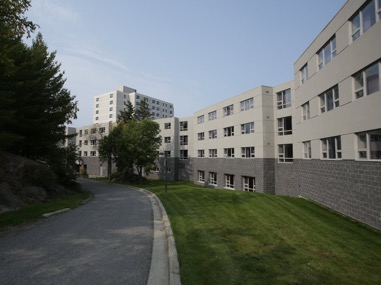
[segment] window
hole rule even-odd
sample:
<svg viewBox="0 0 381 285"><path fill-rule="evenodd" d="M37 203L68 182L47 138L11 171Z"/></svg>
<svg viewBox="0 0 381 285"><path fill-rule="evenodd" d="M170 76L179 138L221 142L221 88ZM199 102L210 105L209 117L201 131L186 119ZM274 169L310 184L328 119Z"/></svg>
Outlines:
<svg viewBox="0 0 381 285"><path fill-rule="evenodd" d="M82 137L82 130L79 131L79 136Z"/></svg>
<svg viewBox="0 0 381 285"><path fill-rule="evenodd" d="M112 118L113 116L113 114L109 114L109 118Z"/></svg>
<svg viewBox="0 0 381 285"><path fill-rule="evenodd" d="M208 118L211 122L211 120L215 120L217 117L217 112L215 111L211 111L213 112L209 112L208 114Z"/></svg>
<svg viewBox="0 0 381 285"><path fill-rule="evenodd" d="M198 140L204 140L204 132L201 132L197 134L198 136Z"/></svg>
<svg viewBox="0 0 381 285"><path fill-rule="evenodd" d="M377 20L380 20L380 6L381 4L379 0L375 1L376 0L372 0L365 6L358 11L353 17L351 21L352 33L352 41L355 41L357 39L371 27L375 24ZM377 11L378 16L377 18L376 13Z"/></svg>
<svg viewBox="0 0 381 285"><path fill-rule="evenodd" d="M205 172L203 171L198 171L198 181L201 182L205 182Z"/></svg>
<svg viewBox="0 0 381 285"><path fill-rule="evenodd" d="M228 116L233 114L234 108L233 104L228 106L227 106L223 108L223 112L224 116Z"/></svg>
<svg viewBox="0 0 381 285"><path fill-rule="evenodd" d="M188 159L188 150L180 150L180 159L183 160Z"/></svg>
<svg viewBox="0 0 381 285"><path fill-rule="evenodd" d="M255 156L255 148L253 147L242 147L241 150L242 158L254 158Z"/></svg>
<svg viewBox="0 0 381 285"><path fill-rule="evenodd" d="M308 101L307 103L303 104L302 107L302 120L304 121L308 119L310 119L310 106Z"/></svg>
<svg viewBox="0 0 381 285"><path fill-rule="evenodd" d="M210 172L209 175L209 183L212 185L217 185L217 173L213 172Z"/></svg>
<svg viewBox="0 0 381 285"><path fill-rule="evenodd" d="M203 150L198 150L198 157L205 157L205 151Z"/></svg>
<svg viewBox="0 0 381 285"><path fill-rule="evenodd" d="M234 189L234 175L229 174L225 174L225 187L230 189Z"/></svg>
<svg viewBox="0 0 381 285"><path fill-rule="evenodd" d="M93 146L97 145L96 144L96 139L92 139L94 140L90 140L90 144Z"/></svg>
<svg viewBox="0 0 381 285"><path fill-rule="evenodd" d="M82 144L82 140L79 140L79 145L81 148Z"/></svg>
<svg viewBox="0 0 381 285"><path fill-rule="evenodd" d="M155 100L152 99L152 104L155 104L156 103Z"/></svg>
<svg viewBox="0 0 381 285"><path fill-rule="evenodd" d="M171 129L171 123L165 123L164 126L165 129Z"/></svg>
<svg viewBox="0 0 381 285"><path fill-rule="evenodd" d="M341 140L340 136L336 136L338 137L334 137L326 138L321 140L322 146L322 158L325 159L340 159L342 158L341 151Z"/></svg>
<svg viewBox="0 0 381 285"><path fill-rule="evenodd" d="M372 159L380 160L381 158L381 129L376 130L367 132L364 132L357 134L358 140L358 159L368 159L374 160Z"/></svg>
<svg viewBox="0 0 381 285"><path fill-rule="evenodd" d="M96 108L100 107L99 106L99 104L96 104Z"/></svg>
<svg viewBox="0 0 381 285"><path fill-rule="evenodd" d="M84 134L87 135L88 135L88 129L86 129L85 131L84 129Z"/></svg>
<svg viewBox="0 0 381 285"><path fill-rule="evenodd" d="M90 130L91 134L95 134L96 132L96 128L93 128Z"/></svg>
<svg viewBox="0 0 381 285"><path fill-rule="evenodd" d="M204 115L200 115L202 116L198 116L197 119L197 123L200 124L204 122Z"/></svg>
<svg viewBox="0 0 381 285"><path fill-rule="evenodd" d="M311 141L305 141L307 142L303 142L304 152L304 159L311 159Z"/></svg>
<svg viewBox="0 0 381 285"><path fill-rule="evenodd" d="M243 177L243 190L246 191L251 192L255 192L255 179L254 177L244 176Z"/></svg>
<svg viewBox="0 0 381 285"><path fill-rule="evenodd" d="M110 98L113 98L113 94L110 94Z"/></svg>
<svg viewBox="0 0 381 285"><path fill-rule="evenodd" d="M88 140L84 140L84 145L88 145Z"/></svg>
<svg viewBox="0 0 381 285"><path fill-rule="evenodd" d="M99 97L97 97L96 100L96 102L99 102Z"/></svg>
<svg viewBox="0 0 381 285"><path fill-rule="evenodd" d="M250 122L250 123L241 124L241 134L247 134L254 133L254 122Z"/></svg>
<svg viewBox="0 0 381 285"><path fill-rule="evenodd" d="M96 114L99 114L99 110L96 110Z"/></svg>
<svg viewBox="0 0 381 285"><path fill-rule="evenodd" d="M88 152L86 151L84 151L84 156L88 156Z"/></svg>
<svg viewBox="0 0 381 285"><path fill-rule="evenodd" d="M231 158L235 157L234 156L234 148L224 148L224 157Z"/></svg>
<svg viewBox="0 0 381 285"><path fill-rule="evenodd" d="M318 53L318 65L319 69L321 69L327 64L331 61L331 59L335 57L336 55L336 40L335 35Z"/></svg>
<svg viewBox="0 0 381 285"><path fill-rule="evenodd" d="M224 136L226 137L230 136L234 136L234 126L232 126L224 128Z"/></svg>
<svg viewBox="0 0 381 285"><path fill-rule="evenodd" d="M171 151L164 151L164 156L167 158L171 157Z"/></svg>
<svg viewBox="0 0 381 285"><path fill-rule="evenodd" d="M304 84L308 79L308 65L306 65L308 64L304 65L300 71L301 77L301 84Z"/></svg>
<svg viewBox="0 0 381 285"><path fill-rule="evenodd" d="M280 118L278 120L278 135L282 136L285 135L291 135L292 133L292 117L290 116L286 117Z"/></svg>
<svg viewBox="0 0 381 285"><path fill-rule="evenodd" d="M187 121L183 121L181 122L180 123L180 131L187 131L188 129L188 122Z"/></svg>
<svg viewBox="0 0 381 285"><path fill-rule="evenodd" d="M82 154L82 151L78 151L78 154L81 158Z"/></svg>
<svg viewBox="0 0 381 285"><path fill-rule="evenodd" d="M171 137L164 137L164 142L167 143L171 143Z"/></svg>
<svg viewBox="0 0 381 285"><path fill-rule="evenodd" d="M339 107L339 92L337 84L336 86L330 89L323 93L324 94L319 95L320 99L320 109L321 113L327 112Z"/></svg>
<svg viewBox="0 0 381 285"><path fill-rule="evenodd" d="M213 139L217 138L217 130L216 129L214 130L209 131L209 139Z"/></svg>
<svg viewBox="0 0 381 285"><path fill-rule="evenodd" d="M110 100L109 104L112 105L113 104L113 100Z"/></svg>
<svg viewBox="0 0 381 285"><path fill-rule="evenodd" d="M185 136L180 136L180 145L188 145L188 136L187 135Z"/></svg>
<svg viewBox="0 0 381 285"><path fill-rule="evenodd" d="M253 99L254 98L250 98L240 102L240 110L243 111L244 111L254 108Z"/></svg>
<svg viewBox="0 0 381 285"><path fill-rule="evenodd" d="M99 129L99 133L105 133L105 127L100 127Z"/></svg>
<svg viewBox="0 0 381 285"><path fill-rule="evenodd" d="M90 156L96 156L96 151L90 151Z"/></svg>
<svg viewBox="0 0 381 285"><path fill-rule="evenodd" d="M277 93L277 109L282 109L287 108L291 106L291 89L287 89L283 91Z"/></svg>
<svg viewBox="0 0 381 285"><path fill-rule="evenodd" d="M99 119L98 115L95 119L97 121Z"/></svg>
<svg viewBox="0 0 381 285"><path fill-rule="evenodd" d="M353 75L354 81L354 88L355 98L358 99L364 96L366 96L376 92L380 90L379 62L373 64L365 69Z"/></svg>
<svg viewBox="0 0 381 285"><path fill-rule="evenodd" d="M209 149L209 157L213 158L217 157L217 149Z"/></svg>
<svg viewBox="0 0 381 285"><path fill-rule="evenodd" d="M284 163L289 162L293 162L293 148L292 144L281 144L283 145L278 145L278 151L279 153L278 162Z"/></svg>

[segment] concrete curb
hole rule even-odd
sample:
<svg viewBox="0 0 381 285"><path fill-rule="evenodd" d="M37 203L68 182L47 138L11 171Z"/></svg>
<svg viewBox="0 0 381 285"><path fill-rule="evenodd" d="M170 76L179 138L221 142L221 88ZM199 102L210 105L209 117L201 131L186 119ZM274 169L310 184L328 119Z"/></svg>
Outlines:
<svg viewBox="0 0 381 285"><path fill-rule="evenodd" d="M172 230L166 211L161 202L156 195L149 191L144 189L137 189L143 192L149 197L153 209L154 219L154 238L152 252L151 265L147 285L181 285L179 263L178 264L177 252Z"/></svg>
<svg viewBox="0 0 381 285"><path fill-rule="evenodd" d="M46 218L50 217L51 216L65 212L70 210L70 208L66 208L56 211L48 213L43 214L42 216Z"/></svg>

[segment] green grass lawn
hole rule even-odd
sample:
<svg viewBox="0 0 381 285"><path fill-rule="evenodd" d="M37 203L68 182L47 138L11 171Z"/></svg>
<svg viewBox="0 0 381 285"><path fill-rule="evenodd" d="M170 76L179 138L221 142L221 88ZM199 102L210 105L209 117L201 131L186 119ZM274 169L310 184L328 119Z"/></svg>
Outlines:
<svg viewBox="0 0 381 285"><path fill-rule="evenodd" d="M182 284L311 284L381 284L381 232L373 230L309 201L297 198L204 188L183 182L170 182L166 196L162 182L151 182L154 184L141 186L158 195L167 211L173 229L179 259Z"/></svg>
<svg viewBox="0 0 381 285"><path fill-rule="evenodd" d="M51 200L45 203L38 203L32 204L15 211L7 212L0 214L0 230L10 227L31 222L41 218L43 214L60 210L66 208L74 208L80 205L84 201L90 198L93 195L89 192L73 192L73 193L64 198L62 198Z"/></svg>

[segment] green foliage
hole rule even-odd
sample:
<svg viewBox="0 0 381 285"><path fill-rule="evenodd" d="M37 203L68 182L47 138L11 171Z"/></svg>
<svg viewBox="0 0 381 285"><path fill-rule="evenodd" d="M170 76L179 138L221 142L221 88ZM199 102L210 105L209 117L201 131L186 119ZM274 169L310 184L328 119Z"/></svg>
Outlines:
<svg viewBox="0 0 381 285"><path fill-rule="evenodd" d="M134 172L136 169L141 181L144 170L147 174L154 168L157 157L157 150L160 146L161 141L159 125L155 122L146 118L141 121L131 119L127 122L120 120L118 124L111 132L109 136L105 137L100 141L99 150L100 157L102 161L108 161L108 176L111 180L111 165L112 161L115 162L118 172L118 176L124 180L134 180Z"/></svg>
<svg viewBox="0 0 381 285"><path fill-rule="evenodd" d="M128 103L124 103L126 108L125 109L120 111L120 114L118 114L117 123L122 122L126 124L127 123L133 119L134 119L135 114L135 110L131 102L129 101L126 102Z"/></svg>
<svg viewBox="0 0 381 285"><path fill-rule="evenodd" d="M140 102L140 104L139 108L135 110L135 119L138 121L142 121L145 119L149 119L151 116L150 110L148 104L145 100L144 100Z"/></svg>
<svg viewBox="0 0 381 285"><path fill-rule="evenodd" d="M30 47L21 41L24 35L28 36L36 29L36 25L29 21L24 14L30 5L30 0L1 0L0 5L0 144L0 149L26 157L46 162L50 165L57 175L65 180L72 175L67 172L75 166L69 166L66 162L70 161L67 150L60 150L58 145L67 138L65 131L65 124L70 124L72 119L75 119L78 109L74 98L64 86L65 82L64 73L60 71L61 65L55 60L56 52L50 53L46 44L43 40L41 33L37 35ZM64 162L65 165L58 167L58 162Z"/></svg>

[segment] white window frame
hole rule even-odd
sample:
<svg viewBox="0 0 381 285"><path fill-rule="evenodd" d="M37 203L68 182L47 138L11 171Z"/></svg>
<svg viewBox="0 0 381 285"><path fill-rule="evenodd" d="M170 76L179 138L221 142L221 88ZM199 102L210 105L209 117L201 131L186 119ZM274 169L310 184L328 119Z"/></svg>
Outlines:
<svg viewBox="0 0 381 285"><path fill-rule="evenodd" d="M215 185L216 187L217 183L217 177L218 177L216 172L209 172L209 184L211 185Z"/></svg>
<svg viewBox="0 0 381 285"><path fill-rule="evenodd" d="M306 121L306 120L310 119L310 106L309 102L306 102L306 103L302 105L302 121Z"/></svg>
<svg viewBox="0 0 381 285"><path fill-rule="evenodd" d="M164 137L164 143L171 143L171 137Z"/></svg>
<svg viewBox="0 0 381 285"><path fill-rule="evenodd" d="M241 124L241 134L247 134L254 133L254 122L248 122L250 123Z"/></svg>
<svg viewBox="0 0 381 285"><path fill-rule="evenodd" d="M319 95L320 107L320 114L331 111L339 107L340 106L339 95L339 90L338 85L335 85L335 86L327 90L323 93ZM329 100L329 96L333 96L332 97L332 107L329 111L328 109L329 105L328 104ZM332 95L329 94L330 91Z"/></svg>
<svg viewBox="0 0 381 285"><path fill-rule="evenodd" d="M209 112L208 115L208 119L209 121L214 120L217 118L217 114L216 109L215 111Z"/></svg>
<svg viewBox="0 0 381 285"><path fill-rule="evenodd" d="M199 142L201 140L203 140L205 139L205 135L204 132L201 132L197 134Z"/></svg>
<svg viewBox="0 0 381 285"><path fill-rule="evenodd" d="M379 21L381 16L380 11L380 1L376 1L372 0L373 1L370 1L353 15L350 21L351 21L351 36L352 42L353 42L362 36L367 30L373 26ZM374 7L372 12L374 13L373 16L375 16L373 24L367 27L366 31L365 29L364 22L364 12L367 8L371 6L372 4ZM354 27L354 22L357 17L358 21L358 27Z"/></svg>
<svg viewBox="0 0 381 285"><path fill-rule="evenodd" d="M278 118L278 135L280 136L291 135L293 133L292 124L292 116L288 116L286 117ZM291 129L285 129L285 121L289 119L290 119Z"/></svg>
<svg viewBox="0 0 381 285"><path fill-rule="evenodd" d="M286 89L282 91L277 93L277 109L283 109L291 107L292 102L291 95L291 89Z"/></svg>
<svg viewBox="0 0 381 285"><path fill-rule="evenodd" d="M171 123L170 122L168 123L164 123L164 129L171 129Z"/></svg>
<svg viewBox="0 0 381 285"><path fill-rule="evenodd" d="M381 129L377 129L375 130L358 133L356 134L357 136L357 158L358 160L362 160L381 161ZM376 156L372 155L372 152L376 152ZM364 140L360 139L362 137ZM371 137L374 136L373 138ZM376 157L378 156L379 158Z"/></svg>
<svg viewBox="0 0 381 285"><path fill-rule="evenodd" d="M233 115L234 113L234 105L232 104L230 105L229 105L223 108L223 114L224 118L226 116Z"/></svg>
<svg viewBox="0 0 381 285"><path fill-rule="evenodd" d="M381 64L380 62L376 62L358 72L352 76L353 80L354 99L359 99L380 91L380 76ZM369 92L368 83L367 76L367 72L373 68L377 68L378 76L378 90L375 90L370 93ZM359 81L361 80L362 82Z"/></svg>
<svg viewBox="0 0 381 285"><path fill-rule="evenodd" d="M198 150L198 157L202 158L205 157L205 152L202 148L202 150Z"/></svg>
<svg viewBox="0 0 381 285"><path fill-rule="evenodd" d="M188 151L189 150L180 150L180 160L187 160L189 158Z"/></svg>
<svg viewBox="0 0 381 285"><path fill-rule="evenodd" d="M229 189L233 189L234 191L235 183L235 179L234 175L230 174L225 174L225 188Z"/></svg>
<svg viewBox="0 0 381 285"><path fill-rule="evenodd" d="M235 152L234 148L224 148L224 157L227 158L234 158L235 154Z"/></svg>
<svg viewBox="0 0 381 285"><path fill-rule="evenodd" d="M205 171L203 171L199 170L198 173L198 182L205 182Z"/></svg>
<svg viewBox="0 0 381 285"><path fill-rule="evenodd" d="M336 37L334 36L318 51L317 55L318 61L318 69L320 70L330 62L336 55ZM329 58L328 56L329 54Z"/></svg>
<svg viewBox="0 0 381 285"><path fill-rule="evenodd" d="M255 158L255 147L251 146L253 147L241 147L241 157L244 158Z"/></svg>
<svg viewBox="0 0 381 285"><path fill-rule="evenodd" d="M234 136L234 126L231 126L224 128L224 137L227 137Z"/></svg>
<svg viewBox="0 0 381 285"><path fill-rule="evenodd" d="M242 111L246 111L251 109L254 108L254 98L252 97L250 98L249 98L240 102L240 110Z"/></svg>
<svg viewBox="0 0 381 285"><path fill-rule="evenodd" d="M212 158L216 158L217 156L217 149L209 149L209 157Z"/></svg>
<svg viewBox="0 0 381 285"><path fill-rule="evenodd" d="M293 155L292 156L292 157L286 156L287 155L286 150L287 147L288 149L291 145L291 149L292 153L293 154L293 145L291 144L282 144L278 145L278 162L281 163L291 163L293 162Z"/></svg>
<svg viewBox="0 0 381 285"><path fill-rule="evenodd" d="M242 176L242 178L243 190L249 192L255 192L255 177L247 176Z"/></svg>
<svg viewBox="0 0 381 285"><path fill-rule="evenodd" d="M305 64L300 70L300 81L301 85L305 83L308 79L308 64Z"/></svg>
<svg viewBox="0 0 381 285"><path fill-rule="evenodd" d="M181 121L180 124L180 131L187 131L188 129L188 121Z"/></svg>
<svg viewBox="0 0 381 285"><path fill-rule="evenodd" d="M199 124L204 123L204 115L200 115L202 116L198 116L197 119L197 123Z"/></svg>
<svg viewBox="0 0 381 285"><path fill-rule="evenodd" d="M209 134L209 139L216 139L217 137L217 129L213 129L215 130L211 130L207 133Z"/></svg>
<svg viewBox="0 0 381 285"><path fill-rule="evenodd" d="M182 146L187 145L188 145L188 136L186 135L182 135L184 136L180 136L180 145L184 145Z"/></svg>
<svg viewBox="0 0 381 285"><path fill-rule="evenodd" d="M334 136L336 137L332 137L321 139L321 159L326 160L341 160L342 158L342 152L341 137L339 136Z"/></svg>
<svg viewBox="0 0 381 285"><path fill-rule="evenodd" d="M306 159L311 159L312 155L311 148L311 141L306 141L304 142L303 143L303 150L304 150L303 154L303 158Z"/></svg>

